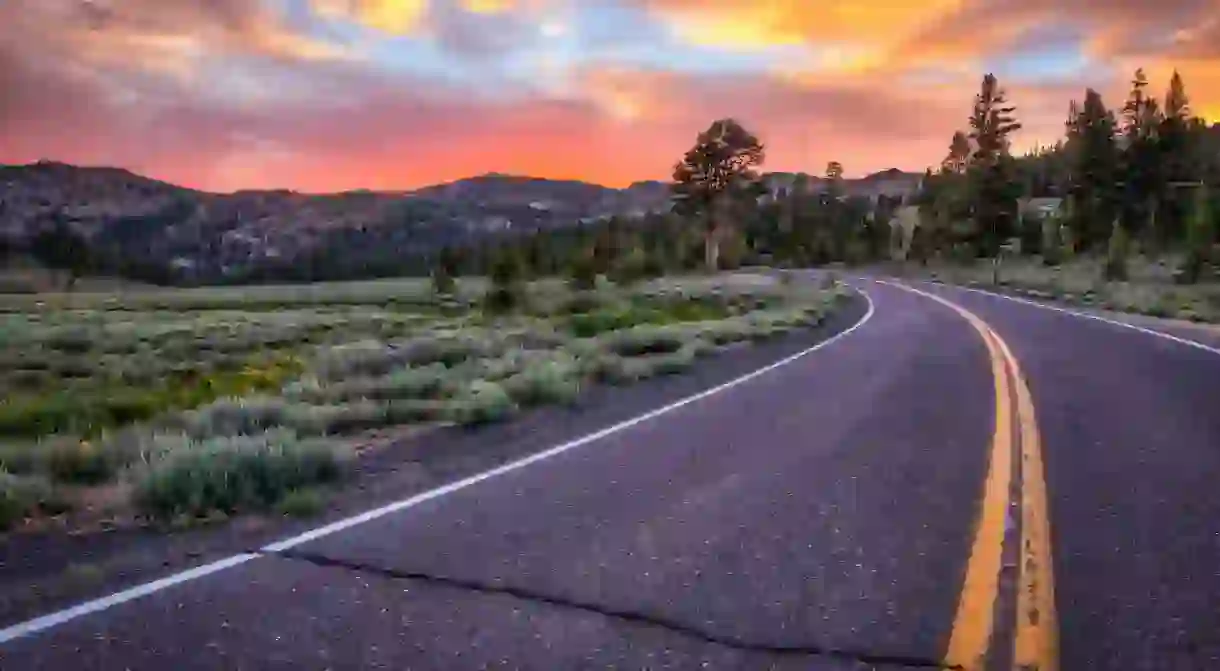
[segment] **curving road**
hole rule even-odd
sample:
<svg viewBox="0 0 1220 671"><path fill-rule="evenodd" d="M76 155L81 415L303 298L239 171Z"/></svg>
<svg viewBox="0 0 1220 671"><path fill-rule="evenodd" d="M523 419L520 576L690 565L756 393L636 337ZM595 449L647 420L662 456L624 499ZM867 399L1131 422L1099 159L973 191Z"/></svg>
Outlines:
<svg viewBox="0 0 1220 671"><path fill-rule="evenodd" d="M919 284L918 290L861 280L874 305L866 320L838 339L742 382L591 437L574 429L542 458L274 547L146 591L0 631L0 669L347 669L616 668L813 669L1007 668L1035 659L1039 669L1220 669L1220 355L1127 328L965 290ZM1052 560L1053 570L1037 570L1040 551Z"/></svg>

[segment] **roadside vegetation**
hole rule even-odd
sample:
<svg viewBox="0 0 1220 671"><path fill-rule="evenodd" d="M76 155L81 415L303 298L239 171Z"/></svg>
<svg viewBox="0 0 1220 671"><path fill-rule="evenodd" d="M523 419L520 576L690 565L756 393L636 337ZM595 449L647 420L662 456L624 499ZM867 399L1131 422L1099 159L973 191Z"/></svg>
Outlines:
<svg viewBox="0 0 1220 671"><path fill-rule="evenodd" d="M250 510L279 510L292 515L319 508L325 487L340 483L368 448L368 432L412 431L447 424L476 425L501 421L535 405L575 403L587 385L627 383L686 370L698 359L725 347L818 324L844 295L840 290L784 283L765 273L657 279L624 285L595 276L595 288L579 289L563 278L525 281L509 270L489 280L463 278L434 286L424 280L299 287L263 287L243 293L231 288L102 295L0 297L0 335L6 344L0 372L0 526L10 528L29 518L54 517L106 490L113 513L166 522L223 517Z"/></svg>
<svg viewBox="0 0 1220 671"><path fill-rule="evenodd" d="M1220 254L1216 246L1220 215L1220 125L1210 126L1193 113L1183 79L1174 73L1162 98L1151 94L1144 72L1136 71L1124 106L1112 111L1092 88L1069 106L1065 137L1055 144L1016 158L1009 154L1007 134L1018 127L1014 110L993 78L984 81L969 122L969 131L956 134L939 171L926 173L923 186L898 229L891 271L1096 308L1208 322L1220 322Z"/></svg>

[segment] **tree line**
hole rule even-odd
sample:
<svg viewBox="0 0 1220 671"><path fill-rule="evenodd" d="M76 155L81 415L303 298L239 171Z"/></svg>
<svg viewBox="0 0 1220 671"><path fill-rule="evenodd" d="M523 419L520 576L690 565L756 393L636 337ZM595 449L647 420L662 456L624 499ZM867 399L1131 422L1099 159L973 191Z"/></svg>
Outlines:
<svg viewBox="0 0 1220 671"><path fill-rule="evenodd" d="M460 274L501 277L507 285L524 278L560 275L590 287L600 275L624 282L672 272L727 269L745 265L804 266L832 263L868 263L901 255L914 261L996 259L1003 253L1032 254L1053 265L1075 254L1106 254L1108 275L1123 278L1127 256L1135 251L1152 255L1173 252L1182 258L1181 280L1197 281L1214 260L1220 174L1220 130L1194 114L1181 75L1174 73L1163 96L1151 95L1144 71L1139 70L1122 108L1112 110L1092 88L1070 104L1063 136L1052 145L1014 156L1011 137L1021 127L1016 108L994 74L984 75L961 130L953 135L941 165L926 172L917 190L904 196L871 198L850 195L844 187L844 164L832 160L818 179L803 173L780 185L759 175L767 153L763 142L734 118L716 119L674 164L670 186L672 207L667 211L485 237L475 242L460 240L430 251L372 240L369 230L346 231L309 258L249 269L231 282L299 282L432 274L441 290ZM67 268L75 275L95 267L165 284L176 281L166 269L137 267L113 254L98 254L61 222L35 237L30 250L47 265ZM1048 216L1021 206L1042 197L1058 204ZM916 215L913 231L892 224L901 208ZM344 251L366 248L376 253L353 255Z"/></svg>
<svg viewBox="0 0 1220 671"><path fill-rule="evenodd" d="M1055 265L1072 255L1094 253L1107 256L1107 273L1113 280L1125 277L1125 258L1136 250L1152 256L1177 251L1184 259L1179 275L1186 282L1196 281L1205 266L1211 263L1215 238L1216 186L1220 179L1220 126L1210 126L1193 112L1182 76L1174 71L1163 97L1152 96L1144 70L1135 71L1124 106L1116 110L1109 108L1098 91L1087 88L1081 100L1070 101L1063 136L1051 146L1038 148L1018 157L1011 156L1009 135L1020 127L1012 106L993 75L985 77L969 120L969 130L956 133L938 170L927 172L918 199L920 225L910 247L911 256L920 261L939 256L963 258L995 257L1009 240L1020 253L1040 255L1046 264ZM1021 198L1053 198L1058 204L1048 216L1018 211Z"/></svg>

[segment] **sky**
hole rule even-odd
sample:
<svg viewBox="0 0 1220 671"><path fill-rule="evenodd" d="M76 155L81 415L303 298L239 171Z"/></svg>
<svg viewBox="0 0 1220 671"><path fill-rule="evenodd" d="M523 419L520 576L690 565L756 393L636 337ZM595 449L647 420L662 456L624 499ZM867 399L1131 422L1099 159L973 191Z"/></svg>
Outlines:
<svg viewBox="0 0 1220 671"><path fill-rule="evenodd" d="M1174 68L1182 72L1196 114L1220 122L1220 0L641 0L0 0L0 164L48 160L123 167L159 179L216 192L270 187L320 193L352 189L400 190L490 172L585 180L613 186L669 177L673 164L713 120L731 115L760 137L767 148L766 170L821 173L829 160L842 161L849 177L888 168L918 170L941 161L953 132L963 127L983 73L995 72L1025 126L1014 142L1018 150L1053 141L1061 134L1069 103L1091 85L1112 107L1121 106L1132 71L1143 66L1160 96Z"/></svg>

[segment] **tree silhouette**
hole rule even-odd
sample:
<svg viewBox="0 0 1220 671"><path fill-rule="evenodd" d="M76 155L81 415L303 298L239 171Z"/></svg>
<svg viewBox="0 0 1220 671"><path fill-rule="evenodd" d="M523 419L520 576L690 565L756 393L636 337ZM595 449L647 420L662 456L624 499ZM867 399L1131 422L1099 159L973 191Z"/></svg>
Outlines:
<svg viewBox="0 0 1220 671"><path fill-rule="evenodd" d="M994 75L989 73L983 78L969 121L969 137L974 148L969 167L971 179L971 209L977 229L978 242L984 255L995 257L998 253L1001 240L1015 231L1019 185L1014 178L1009 135L1021 128L1014 115L1016 108L1008 102L1006 93Z"/></svg>
<svg viewBox="0 0 1220 671"><path fill-rule="evenodd" d="M1069 144L1072 148L1073 164L1070 191L1076 206L1071 226L1078 250L1087 250L1104 243L1111 236L1118 197L1117 181L1119 156L1115 140L1116 124L1114 116L1106 107L1099 93L1089 88L1076 120L1069 130Z"/></svg>
<svg viewBox="0 0 1220 671"><path fill-rule="evenodd" d="M69 224L63 221L56 221L51 227L41 231L32 238L29 244L31 255L39 262L49 268L67 271L68 279L66 287L69 291L74 287L76 280L88 270L91 257L86 240Z"/></svg>
<svg viewBox="0 0 1220 671"><path fill-rule="evenodd" d="M756 167L762 164L765 158L765 149L761 142L734 119L727 118L714 121L708 129L700 133L695 144L674 167L672 190L675 211L686 216L702 218L704 222L704 261L708 271L718 268L720 252L720 238L731 224L730 219L736 201L756 193L757 183Z"/></svg>

